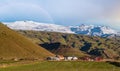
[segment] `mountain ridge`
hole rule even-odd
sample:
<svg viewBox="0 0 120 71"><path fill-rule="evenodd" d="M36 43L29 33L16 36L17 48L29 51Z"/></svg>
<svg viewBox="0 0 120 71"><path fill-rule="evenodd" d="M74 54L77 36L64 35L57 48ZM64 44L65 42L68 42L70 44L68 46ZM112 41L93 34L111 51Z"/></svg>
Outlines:
<svg viewBox="0 0 120 71"><path fill-rule="evenodd" d="M115 30L114 30L107 26L101 26L87 25L81 24L83 25L77 26L68 26L68 27L60 25L52 24L44 23L40 23L32 21L17 21L15 22L9 23L5 23L6 25L12 29L19 30L30 30L41 31L56 32L66 33L79 34L85 35L96 36L106 37L111 36L120 35L120 33L119 33Z"/></svg>

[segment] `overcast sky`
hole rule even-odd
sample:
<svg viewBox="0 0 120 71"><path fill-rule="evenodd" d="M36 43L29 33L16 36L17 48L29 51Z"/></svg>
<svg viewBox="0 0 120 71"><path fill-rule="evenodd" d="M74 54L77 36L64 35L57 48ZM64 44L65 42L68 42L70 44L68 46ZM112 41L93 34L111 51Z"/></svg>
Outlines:
<svg viewBox="0 0 120 71"><path fill-rule="evenodd" d="M0 21L7 22L15 21L26 20L30 20L40 22L49 23L53 23L63 25L67 25L65 26L72 25L89 24L99 25L103 25L110 26L115 29L120 30L120 0L0 0Z"/></svg>

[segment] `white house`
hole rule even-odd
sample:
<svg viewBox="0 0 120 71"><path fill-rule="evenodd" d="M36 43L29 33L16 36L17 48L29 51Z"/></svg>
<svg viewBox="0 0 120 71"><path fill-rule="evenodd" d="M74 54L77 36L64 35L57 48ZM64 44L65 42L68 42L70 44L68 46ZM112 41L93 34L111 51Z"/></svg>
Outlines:
<svg viewBox="0 0 120 71"><path fill-rule="evenodd" d="M72 60L78 60L78 58L77 57L73 57Z"/></svg>
<svg viewBox="0 0 120 71"><path fill-rule="evenodd" d="M67 57L67 60L72 60L74 58L72 57Z"/></svg>
<svg viewBox="0 0 120 71"><path fill-rule="evenodd" d="M78 60L78 58L74 56L72 57L66 57L65 60L71 60L69 61L74 60Z"/></svg>

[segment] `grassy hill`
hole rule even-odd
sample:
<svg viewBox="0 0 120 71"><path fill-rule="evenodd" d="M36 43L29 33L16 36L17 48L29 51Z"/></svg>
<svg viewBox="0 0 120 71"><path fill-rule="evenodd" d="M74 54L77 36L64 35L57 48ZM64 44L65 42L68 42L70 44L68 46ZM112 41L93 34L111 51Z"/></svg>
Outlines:
<svg viewBox="0 0 120 71"><path fill-rule="evenodd" d="M101 56L105 58L120 58L120 37L110 38L104 38L98 37L88 36L82 35L72 34L58 33L52 32L48 32L32 31L18 31L22 34L28 37L34 42L38 44L43 46L45 48L52 52L57 54L61 54L65 55L67 54L74 55L75 51L77 53L75 54L80 54L82 51L82 54L86 54L94 56ZM67 45L65 46L68 47L70 46L72 48L64 48L65 47L60 45ZM54 45L52 45L56 43L60 43L61 44L58 46ZM68 53L63 52L65 51ZM50 47L45 47L48 46ZM61 48L62 46L63 48Z"/></svg>
<svg viewBox="0 0 120 71"><path fill-rule="evenodd" d="M52 56L53 54L41 47L35 44L28 39L24 36L20 34L19 34L16 32L10 29L4 25L0 23L0 58L3 59L19 58L43 58L48 56Z"/></svg>
<svg viewBox="0 0 120 71"><path fill-rule="evenodd" d="M67 45L64 45L60 43L43 43L45 44L40 44L40 46L41 46L48 50L57 55L71 56L80 56L80 57L84 56L88 56L88 55L84 53L79 50Z"/></svg>

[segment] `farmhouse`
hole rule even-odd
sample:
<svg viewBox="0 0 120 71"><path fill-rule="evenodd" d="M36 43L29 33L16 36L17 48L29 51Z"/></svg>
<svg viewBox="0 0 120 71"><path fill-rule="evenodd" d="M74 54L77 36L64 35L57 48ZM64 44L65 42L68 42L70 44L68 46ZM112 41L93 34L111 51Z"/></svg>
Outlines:
<svg viewBox="0 0 120 71"><path fill-rule="evenodd" d="M68 61L74 60L78 60L78 58L74 56L69 56L64 58L66 59L64 60L70 60Z"/></svg>

